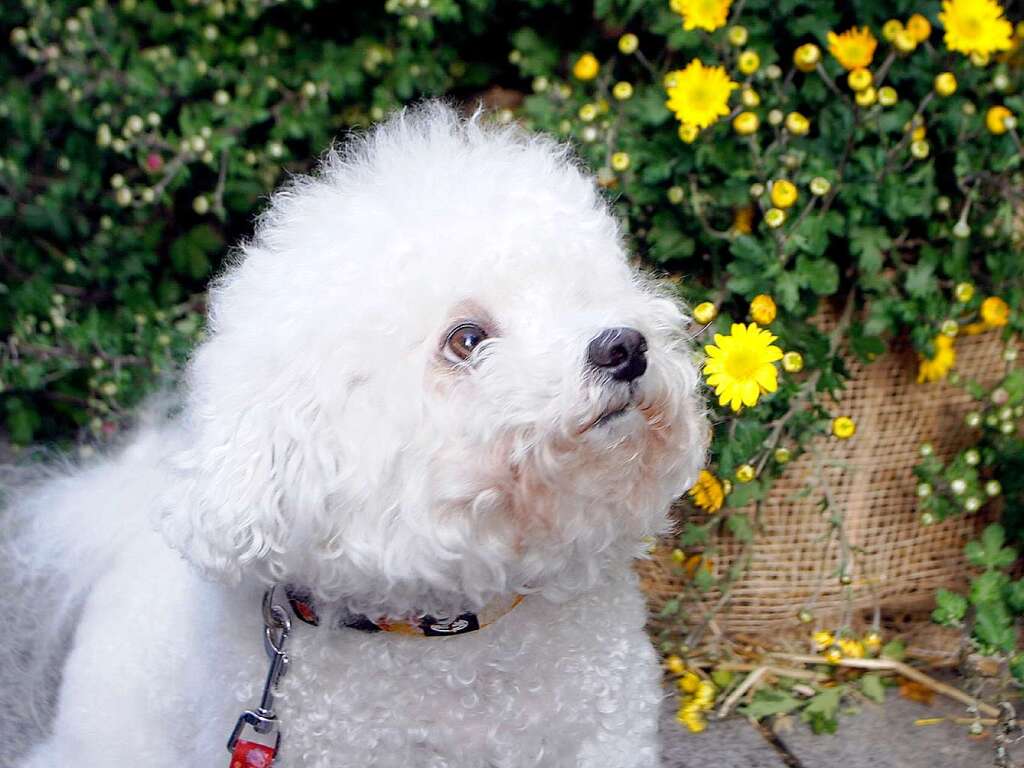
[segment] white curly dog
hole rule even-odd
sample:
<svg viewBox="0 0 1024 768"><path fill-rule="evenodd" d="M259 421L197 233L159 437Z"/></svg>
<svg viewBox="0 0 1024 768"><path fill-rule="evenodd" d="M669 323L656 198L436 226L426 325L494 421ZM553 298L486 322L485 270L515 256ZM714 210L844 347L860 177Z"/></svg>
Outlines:
<svg viewBox="0 0 1024 768"><path fill-rule="evenodd" d="M280 733L274 768L573 766L619 768L658 766L659 664L644 630L646 608L630 563L665 526L671 501L692 485L705 455L707 428L683 310L673 298L631 269L619 230L600 194L566 147L511 127L492 127L435 103L404 113L326 156L316 175L297 179L279 192L210 294L209 335L192 358L180 406L138 430L118 455L60 471L15 494L4 519L0 763L21 768L195 768L267 766ZM270 665L281 645L290 660L264 710L257 709ZM225 743L244 709L238 740L230 754Z"/></svg>

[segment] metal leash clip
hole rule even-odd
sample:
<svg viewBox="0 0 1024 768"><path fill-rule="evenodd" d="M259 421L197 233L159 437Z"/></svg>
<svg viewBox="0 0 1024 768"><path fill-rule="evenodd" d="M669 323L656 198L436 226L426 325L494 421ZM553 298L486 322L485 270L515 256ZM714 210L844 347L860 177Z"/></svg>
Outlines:
<svg viewBox="0 0 1024 768"><path fill-rule="evenodd" d="M274 602L275 586L264 592L262 607L264 623L264 645L270 661L269 669L259 705L255 710L247 710L240 715L227 743L227 749L232 755L231 768L269 768L279 750L281 735L273 705L275 687L287 671L289 659L285 649L285 644L291 630L290 618L285 607ZM243 733L248 726L262 739L243 738Z"/></svg>

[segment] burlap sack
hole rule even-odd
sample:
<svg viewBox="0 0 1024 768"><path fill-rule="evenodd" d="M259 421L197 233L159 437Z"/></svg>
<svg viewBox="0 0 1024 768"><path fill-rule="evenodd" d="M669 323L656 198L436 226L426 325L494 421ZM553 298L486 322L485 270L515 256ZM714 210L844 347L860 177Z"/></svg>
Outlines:
<svg viewBox="0 0 1024 768"><path fill-rule="evenodd" d="M972 439L963 419L974 403L962 389L945 383L916 384L917 356L904 346L881 356L870 365L848 360L852 377L834 413L852 416L858 425L855 437L844 442L831 437L819 440L826 463L825 471L837 505L844 510L847 539L857 551L852 579L854 610L871 609L877 604L886 611L927 615L938 587L962 587L966 580L963 545L979 531L983 518L964 514L930 526L921 524L915 493L917 480L912 472L922 442L932 442L938 457L948 458ZM834 576L821 577L824 553L824 573L836 573L839 552L834 542L825 553L829 524L818 507L819 493L798 497L814 467L810 452L793 462L763 503L749 570L733 587L726 607L715 617L715 630L727 635L766 636L794 629L798 610L814 597L815 626L827 626L843 613L842 587ZM669 599L679 597L685 575L670 557L676 542L670 539L657 544L652 559L637 564L654 617ZM957 372L990 385L1006 371L1001 357L1004 346L995 332L957 339ZM726 533L714 541L713 575L723 577L743 548ZM654 629L673 630L672 618L654 621ZM705 606L719 602L718 591L704 595ZM700 611L690 611L691 621L700 619Z"/></svg>

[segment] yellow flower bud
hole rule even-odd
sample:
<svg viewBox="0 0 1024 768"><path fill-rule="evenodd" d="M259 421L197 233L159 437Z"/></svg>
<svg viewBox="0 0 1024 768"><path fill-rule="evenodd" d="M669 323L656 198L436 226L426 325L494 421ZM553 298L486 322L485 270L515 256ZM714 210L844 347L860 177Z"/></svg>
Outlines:
<svg viewBox="0 0 1024 768"><path fill-rule="evenodd" d="M783 465L789 462L792 457L791 451L788 448L780 447L774 450L773 457L777 464Z"/></svg>
<svg viewBox="0 0 1024 768"><path fill-rule="evenodd" d="M873 80L873 76L870 70L862 67L852 70L849 74L847 80L848 84L853 91L860 92L871 86Z"/></svg>
<svg viewBox="0 0 1024 768"><path fill-rule="evenodd" d="M986 114L986 125L991 134L1000 135L1006 133L1014 121L1013 113L1006 107L1002 105L998 105L990 108Z"/></svg>
<svg viewBox="0 0 1024 768"><path fill-rule="evenodd" d="M670 655L664 660L664 664L667 670L673 674L680 675L685 671L685 665L680 657L676 655Z"/></svg>
<svg viewBox="0 0 1024 768"><path fill-rule="evenodd" d="M885 39L890 42L894 41L896 35L904 29L902 23L896 19L888 19L883 25L882 30L882 34Z"/></svg>
<svg viewBox="0 0 1024 768"><path fill-rule="evenodd" d="M753 320L760 325L766 326L772 323L775 319L777 315L777 307L775 302L771 296L764 294L759 294L751 301L750 310L750 315Z"/></svg>
<svg viewBox="0 0 1024 768"><path fill-rule="evenodd" d="M911 53L916 49L918 42L906 28L897 33L892 43L898 52L905 54Z"/></svg>
<svg viewBox="0 0 1024 768"><path fill-rule="evenodd" d="M767 210L764 215L764 222L771 228L777 228L785 222L786 216L784 211L776 207L772 207Z"/></svg>
<svg viewBox="0 0 1024 768"><path fill-rule="evenodd" d="M592 122L597 117L598 111L596 105L590 103L586 103L579 108L578 113L579 118L584 122Z"/></svg>
<svg viewBox="0 0 1024 768"><path fill-rule="evenodd" d="M824 653L824 657L827 663L832 664L838 664L842 658L842 650L837 646L830 646Z"/></svg>
<svg viewBox="0 0 1024 768"><path fill-rule="evenodd" d="M789 113L785 119L786 129L792 134L796 136L801 136L805 135L809 132L810 122L802 113L793 111Z"/></svg>
<svg viewBox="0 0 1024 768"><path fill-rule="evenodd" d="M876 631L871 631L866 634L863 639L863 643L866 649L873 654L878 652L881 648L882 644L882 636Z"/></svg>
<svg viewBox="0 0 1024 768"><path fill-rule="evenodd" d="M824 177L819 176L812 179L809 186L812 193L817 196L822 196L828 193L831 188L831 183Z"/></svg>
<svg viewBox="0 0 1024 768"><path fill-rule="evenodd" d="M845 416L835 417L832 423L832 432L838 439L847 439L853 436L856 431L856 425L852 418Z"/></svg>
<svg viewBox="0 0 1024 768"><path fill-rule="evenodd" d="M738 467L735 473L736 480L741 483L747 483L755 479L756 473L754 467L749 464L743 464L739 467Z"/></svg>
<svg viewBox="0 0 1024 768"><path fill-rule="evenodd" d="M770 198L775 207L785 209L790 207L797 201L799 194L795 185L789 181L784 179L780 179L773 182L771 186Z"/></svg>
<svg viewBox="0 0 1024 768"><path fill-rule="evenodd" d="M740 25L733 25L728 31L728 38L730 43L734 46L739 47L745 45L749 37L747 29Z"/></svg>
<svg viewBox="0 0 1024 768"><path fill-rule="evenodd" d="M694 125L685 123L680 125L678 132L678 136L684 143L691 144L695 141L699 134L699 129Z"/></svg>
<svg viewBox="0 0 1024 768"><path fill-rule="evenodd" d="M803 370L804 365L804 361L801 353L794 351L790 351L783 354L782 363L783 368L786 372L793 373L798 373Z"/></svg>
<svg viewBox="0 0 1024 768"><path fill-rule="evenodd" d="M928 142L924 140L918 140L911 143L911 154L917 159L923 159L927 158L930 152L930 146Z"/></svg>
<svg viewBox="0 0 1024 768"><path fill-rule="evenodd" d="M600 70L600 63L593 54L588 52L583 54L576 62L573 67L573 74L576 79L583 81L588 81L596 78Z"/></svg>
<svg viewBox="0 0 1024 768"><path fill-rule="evenodd" d="M932 29L931 25L927 18L918 13L914 13L907 21L906 30L917 43L923 42L930 37Z"/></svg>
<svg viewBox="0 0 1024 768"><path fill-rule="evenodd" d="M741 93L741 100L744 106L750 108L754 108L760 105L761 101L759 94L754 90L750 88L744 88Z"/></svg>
<svg viewBox="0 0 1024 768"><path fill-rule="evenodd" d="M894 87L888 86L882 86L878 91L878 100L881 105L887 107L895 105L898 101L898 94Z"/></svg>
<svg viewBox="0 0 1024 768"><path fill-rule="evenodd" d="M819 47L811 42L798 47L794 52L793 60L796 67L803 72L810 72L814 70L821 59L821 51Z"/></svg>
<svg viewBox="0 0 1024 768"><path fill-rule="evenodd" d="M760 65L760 57L755 51L746 50L741 53L738 60L738 68L742 74L750 75L756 72Z"/></svg>
<svg viewBox="0 0 1024 768"><path fill-rule="evenodd" d="M626 33L619 38L618 45L620 52L626 55L629 55L633 53L638 49L639 41L637 35L630 33Z"/></svg>
<svg viewBox="0 0 1024 768"><path fill-rule="evenodd" d="M618 172L624 172L630 167L631 161L628 153L619 151L613 154L611 158L611 167Z"/></svg>
<svg viewBox="0 0 1024 768"><path fill-rule="evenodd" d="M747 110L738 114L733 121L733 127L736 133L742 136L750 135L756 132L759 127L760 121L756 114Z"/></svg>
<svg viewBox="0 0 1024 768"><path fill-rule="evenodd" d="M975 291L973 284L966 282L960 282L955 287L955 296L958 301L962 303L967 303L973 298Z"/></svg>
<svg viewBox="0 0 1024 768"><path fill-rule="evenodd" d="M624 81L620 81L614 85L612 91L613 95L617 100L622 101L630 99L633 95L634 89L631 83Z"/></svg>
<svg viewBox="0 0 1024 768"><path fill-rule="evenodd" d="M702 325L706 325L714 320L717 316L717 308L712 302L702 302L693 309L693 316L695 321Z"/></svg>
<svg viewBox="0 0 1024 768"><path fill-rule="evenodd" d="M855 94L855 100L858 105L862 107L868 107L874 104L877 99L877 93L875 87L870 86Z"/></svg>
<svg viewBox="0 0 1024 768"><path fill-rule="evenodd" d="M936 76L934 82L934 88L937 94L943 97L947 97L955 93L957 86L957 81L955 75L951 72L946 71Z"/></svg>

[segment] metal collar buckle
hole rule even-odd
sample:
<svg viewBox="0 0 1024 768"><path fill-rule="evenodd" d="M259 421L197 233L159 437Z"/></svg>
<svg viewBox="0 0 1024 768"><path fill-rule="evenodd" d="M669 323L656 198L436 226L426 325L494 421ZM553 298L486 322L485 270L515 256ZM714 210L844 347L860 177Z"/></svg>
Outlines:
<svg viewBox="0 0 1024 768"><path fill-rule="evenodd" d="M233 757L232 765L261 765L269 767L279 748L281 739L279 725L273 705L275 688L287 671L289 659L285 649L285 644L292 628L288 612L283 605L274 602L275 586L264 592L262 607L264 626L264 644L270 663L260 702L256 710L247 710L240 715L227 743L227 748ZM247 755L261 755L261 763L241 757L244 750ZM248 727L260 739L243 738Z"/></svg>

